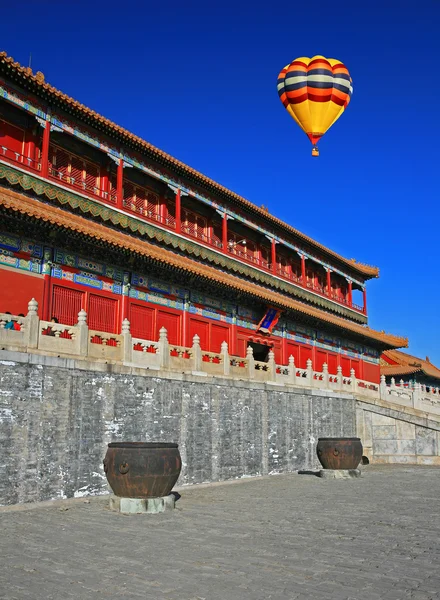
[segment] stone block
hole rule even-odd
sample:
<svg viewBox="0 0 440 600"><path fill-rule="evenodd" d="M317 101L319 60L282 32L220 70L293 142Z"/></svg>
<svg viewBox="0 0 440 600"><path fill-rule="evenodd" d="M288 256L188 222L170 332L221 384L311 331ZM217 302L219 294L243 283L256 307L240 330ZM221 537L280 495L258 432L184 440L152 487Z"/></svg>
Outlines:
<svg viewBox="0 0 440 600"><path fill-rule="evenodd" d="M415 426L413 423L409 423L404 421L396 420L396 438L399 440L414 440L416 436L415 435Z"/></svg>
<svg viewBox="0 0 440 600"><path fill-rule="evenodd" d="M156 514L166 512L175 509L175 496L171 494L164 497L142 499L134 498L125 498L112 495L110 496L109 505L110 510L126 514Z"/></svg>
<svg viewBox="0 0 440 600"><path fill-rule="evenodd" d="M396 429L394 424L390 425L373 425L373 440L379 440L381 439L386 440L392 440L396 439Z"/></svg>
<svg viewBox="0 0 440 600"><path fill-rule="evenodd" d="M394 419L391 418L385 415L384 415L377 413L372 413L372 425L375 426L390 426L394 425Z"/></svg>
<svg viewBox="0 0 440 600"><path fill-rule="evenodd" d="M318 476L324 479L349 479L358 478L362 476L361 469L349 469L345 470L339 469L321 469L318 474Z"/></svg>
<svg viewBox="0 0 440 600"><path fill-rule="evenodd" d="M440 456L417 456L416 459L417 464L423 465L427 465L440 466Z"/></svg>
<svg viewBox="0 0 440 600"><path fill-rule="evenodd" d="M364 436L361 440L364 446L372 447L372 413L369 411L364 411Z"/></svg>
<svg viewBox="0 0 440 600"><path fill-rule="evenodd" d="M375 456L379 454L382 455L392 455L397 454L397 440L373 440L373 452Z"/></svg>
<svg viewBox="0 0 440 600"><path fill-rule="evenodd" d="M415 455L400 455L394 454L396 455L375 455L373 463L376 464L414 464L416 460Z"/></svg>
<svg viewBox="0 0 440 600"><path fill-rule="evenodd" d="M402 440L397 440L397 445L398 453L404 455L415 455L416 453L416 443L414 439L404 439Z"/></svg>
<svg viewBox="0 0 440 600"><path fill-rule="evenodd" d="M419 455L428 455L435 456L437 453L437 432L429 429L420 427L416 427L416 453Z"/></svg>
<svg viewBox="0 0 440 600"><path fill-rule="evenodd" d="M365 430L364 415L364 411L360 408L356 408L356 435L362 440L366 439L365 438Z"/></svg>

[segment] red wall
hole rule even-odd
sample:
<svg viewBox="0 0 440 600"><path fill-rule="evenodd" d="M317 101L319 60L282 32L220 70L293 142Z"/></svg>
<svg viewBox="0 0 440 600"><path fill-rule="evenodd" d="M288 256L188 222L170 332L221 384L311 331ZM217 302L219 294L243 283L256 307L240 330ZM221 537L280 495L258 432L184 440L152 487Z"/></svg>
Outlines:
<svg viewBox="0 0 440 600"><path fill-rule="evenodd" d="M43 291L44 281L42 276L16 271L10 271L0 267L0 312L9 312L16 315L22 313L26 315L28 311L28 303L33 297L38 302L40 314L43 300Z"/></svg>
<svg viewBox="0 0 440 600"><path fill-rule="evenodd" d="M379 364L375 365L367 362L363 362L362 367L363 365L363 375L362 379L375 383L380 384L380 368Z"/></svg>

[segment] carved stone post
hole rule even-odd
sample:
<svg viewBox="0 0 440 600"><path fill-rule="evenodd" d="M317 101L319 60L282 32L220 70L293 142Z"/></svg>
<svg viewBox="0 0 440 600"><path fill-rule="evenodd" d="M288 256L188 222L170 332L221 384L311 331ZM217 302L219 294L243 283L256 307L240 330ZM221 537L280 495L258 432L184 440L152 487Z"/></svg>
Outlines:
<svg viewBox="0 0 440 600"><path fill-rule="evenodd" d="M167 336L167 332L166 328L162 327L159 332L159 341L158 345L159 361L160 368L168 370L170 366L170 353L169 344Z"/></svg>
<svg viewBox="0 0 440 600"><path fill-rule="evenodd" d="M289 360L289 382L293 384L296 384L296 368L293 355L290 355Z"/></svg>
<svg viewBox="0 0 440 600"><path fill-rule="evenodd" d="M350 371L351 388L352 392L356 392L357 386L357 381L355 371L353 367Z"/></svg>
<svg viewBox="0 0 440 600"><path fill-rule="evenodd" d="M268 360L268 369L269 381L273 381L274 383L276 380L276 365L274 352L271 350L269 351Z"/></svg>
<svg viewBox="0 0 440 600"><path fill-rule="evenodd" d="M228 376L230 373L230 361L228 349L228 345L226 341L223 341L221 345L221 353L223 368L223 374Z"/></svg>
<svg viewBox="0 0 440 600"><path fill-rule="evenodd" d="M308 359L306 363L306 376L307 386L312 387L314 382L313 377L312 359Z"/></svg>
<svg viewBox="0 0 440 600"><path fill-rule="evenodd" d="M200 337L196 334L193 338L192 353L193 367L193 371L201 372L202 368L202 353L200 345Z"/></svg>
<svg viewBox="0 0 440 600"><path fill-rule="evenodd" d="M421 394L421 388L420 384L416 382L414 386L414 389L412 393L412 400L413 408L419 408L420 404Z"/></svg>
<svg viewBox="0 0 440 600"><path fill-rule="evenodd" d="M325 388L326 390L329 386L329 378L328 365L327 363L323 363L322 367L322 371L323 375L322 381Z"/></svg>
<svg viewBox="0 0 440 600"><path fill-rule="evenodd" d="M87 323L87 314L85 310L81 309L78 314L77 332L78 342L78 347L79 355L85 357L88 355L88 333L89 329Z"/></svg>
<svg viewBox="0 0 440 600"><path fill-rule="evenodd" d="M380 399L385 400L387 397L387 391L386 380L385 375L381 375L380 380L379 393L380 391Z"/></svg>
<svg viewBox="0 0 440 600"><path fill-rule="evenodd" d="M337 368L337 385L339 390L343 390L343 382L342 367L339 365Z"/></svg>
<svg viewBox="0 0 440 600"><path fill-rule="evenodd" d="M28 348L34 349L38 347L39 329L39 319L37 311L38 311L38 303L33 297L28 304L28 311L27 315L25 319L25 342Z"/></svg>
<svg viewBox="0 0 440 600"><path fill-rule="evenodd" d="M246 359L247 363L248 375L249 379L254 379L255 375L255 360L253 354L253 350L251 346L247 347Z"/></svg>
<svg viewBox="0 0 440 600"><path fill-rule="evenodd" d="M126 363L131 363L133 359L133 351L132 338L130 330L130 322L126 317L122 322L122 332L121 330L123 341L123 361Z"/></svg>

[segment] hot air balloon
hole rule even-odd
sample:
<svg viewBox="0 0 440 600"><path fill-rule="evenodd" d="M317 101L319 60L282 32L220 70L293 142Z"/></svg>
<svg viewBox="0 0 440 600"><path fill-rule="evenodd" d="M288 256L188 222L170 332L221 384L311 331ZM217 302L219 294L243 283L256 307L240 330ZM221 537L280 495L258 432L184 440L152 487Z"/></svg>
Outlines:
<svg viewBox="0 0 440 600"><path fill-rule="evenodd" d="M307 135L313 145L312 156L320 156L317 144L320 139L342 114L349 103L353 89L351 77L345 65L336 59L329 59L319 55L310 58L306 57L298 58L285 67L281 72L278 78L278 93L283 104L292 117Z"/></svg>

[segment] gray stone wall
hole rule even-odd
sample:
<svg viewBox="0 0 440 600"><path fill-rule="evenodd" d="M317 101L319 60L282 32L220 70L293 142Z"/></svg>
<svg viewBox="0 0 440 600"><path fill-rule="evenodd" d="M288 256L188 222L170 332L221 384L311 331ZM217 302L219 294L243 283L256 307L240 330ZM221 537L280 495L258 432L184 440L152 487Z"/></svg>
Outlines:
<svg viewBox="0 0 440 600"><path fill-rule="evenodd" d="M399 463L433 465L440 465L440 419L435 415L429 415L417 410L392 408L359 401L357 405L357 434L363 442L364 453L369 459L371 463Z"/></svg>
<svg viewBox="0 0 440 600"><path fill-rule="evenodd" d="M109 441L167 441L179 443L183 465L179 485L206 482L317 467L315 443L319 436L355 436L355 401L351 396L340 397L334 393L315 390L287 390L279 385L182 375L162 377L157 371L146 377L144 371L97 362L89 363L53 357L0 351L0 505L103 493L109 491L101 464Z"/></svg>

